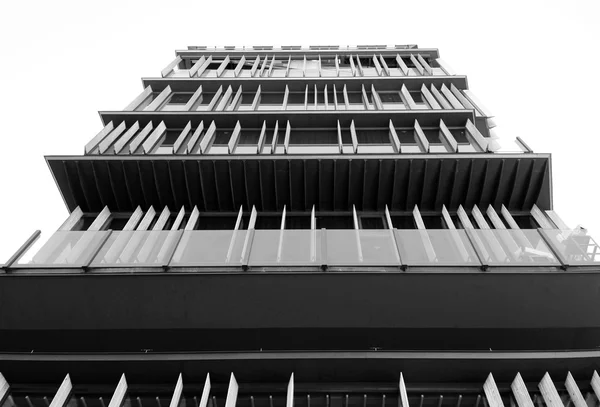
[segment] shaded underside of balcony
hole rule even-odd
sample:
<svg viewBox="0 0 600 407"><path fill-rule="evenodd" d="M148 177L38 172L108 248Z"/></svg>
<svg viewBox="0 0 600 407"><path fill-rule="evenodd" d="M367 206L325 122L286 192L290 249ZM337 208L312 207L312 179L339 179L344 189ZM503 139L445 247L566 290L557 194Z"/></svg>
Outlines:
<svg viewBox="0 0 600 407"><path fill-rule="evenodd" d="M503 204L510 210L529 210L535 204L543 210L552 208L550 155L544 154L508 154L402 155L305 156L101 156L46 156L47 161L69 211L79 206L85 212L100 212L105 205L115 211L133 211L138 205L145 209L149 207L197 207L202 211L238 211L241 205L250 210L254 205L258 211L281 211L285 205L288 210L309 211L315 206L317 210L350 210L354 204L357 210L383 210L387 204L389 210L412 210L416 204L423 210L441 210L443 204L450 210L456 210L460 204L468 208L476 204L484 208L490 204L498 208Z"/></svg>

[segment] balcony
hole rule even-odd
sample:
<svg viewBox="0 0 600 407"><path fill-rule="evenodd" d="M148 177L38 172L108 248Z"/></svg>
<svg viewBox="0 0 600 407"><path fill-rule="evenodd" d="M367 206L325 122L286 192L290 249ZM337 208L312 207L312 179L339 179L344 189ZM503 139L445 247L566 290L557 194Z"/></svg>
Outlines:
<svg viewBox="0 0 600 407"><path fill-rule="evenodd" d="M482 230L478 229L432 229L428 230L396 229L349 229L339 230L210 230L138 231L57 231L38 251L31 248L39 233L34 234L4 266L5 271L16 272L26 270L79 269L92 272L108 272L126 268L130 271L213 271L220 269L227 271L244 270L257 271L280 270L318 270L351 271L370 270L387 271L400 270L416 271L461 269L502 271L517 268L541 271L600 265L600 247L590 236L574 231L551 229Z"/></svg>

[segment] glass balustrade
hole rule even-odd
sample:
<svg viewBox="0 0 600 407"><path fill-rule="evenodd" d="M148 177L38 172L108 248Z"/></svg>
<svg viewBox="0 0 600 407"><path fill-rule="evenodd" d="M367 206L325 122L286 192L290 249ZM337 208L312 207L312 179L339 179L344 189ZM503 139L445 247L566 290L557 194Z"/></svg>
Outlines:
<svg viewBox="0 0 600 407"><path fill-rule="evenodd" d="M440 266L491 267L534 266L559 267L563 265L600 265L600 247L584 230L528 229L499 230L465 229L361 229L327 230L293 229L289 230L261 230L121 231L58 231L35 252L30 246L9 268L67 268L86 267L93 268L136 267L247 267L291 266L320 267L386 267L413 266L417 267Z"/></svg>
<svg viewBox="0 0 600 407"><path fill-rule="evenodd" d="M362 230L326 230L327 265L338 266L352 266L356 267L367 266L400 266L400 260L394 239L393 230Z"/></svg>

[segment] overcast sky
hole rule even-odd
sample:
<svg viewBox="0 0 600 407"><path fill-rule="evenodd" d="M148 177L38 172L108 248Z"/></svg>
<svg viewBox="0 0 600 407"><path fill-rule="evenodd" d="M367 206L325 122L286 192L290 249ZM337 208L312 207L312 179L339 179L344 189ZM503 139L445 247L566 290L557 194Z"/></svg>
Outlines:
<svg viewBox="0 0 600 407"><path fill-rule="evenodd" d="M469 87L495 116L497 131L506 144L520 136L537 152L552 153L554 208L571 227L582 223L600 241L599 189L600 183L600 133L597 122L600 104L599 58L600 26L600 1L435 1L292 1L112 1L92 2L55 0L3 2L0 8L0 113L2 120L0 151L0 264L7 259L35 229L40 229L46 239L69 215L42 156L82 154L84 145L102 128L98 110L121 110L142 91L140 77L155 76L174 58L174 50L191 45L297 45L416 44L440 49L441 56L459 74L467 74Z"/></svg>

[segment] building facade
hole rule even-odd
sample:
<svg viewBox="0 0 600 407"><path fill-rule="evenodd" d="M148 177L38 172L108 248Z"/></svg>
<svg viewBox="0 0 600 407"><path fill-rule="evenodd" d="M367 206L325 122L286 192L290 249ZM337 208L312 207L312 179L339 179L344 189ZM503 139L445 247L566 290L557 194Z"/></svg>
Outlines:
<svg viewBox="0 0 600 407"><path fill-rule="evenodd" d="M503 146L495 133L493 116L468 89L466 76L454 73L435 50L411 45L389 46L353 46L189 48L178 52L159 77L143 78L143 92L121 111L100 111L103 128L78 156L47 156L46 160L70 214L61 227L43 243L36 231L2 267L0 274L0 406L5 407L343 407L513 407L598 407L600 394L600 314L600 248L583 228L569 228L553 210L550 154L535 153L518 137L513 148Z"/></svg>

